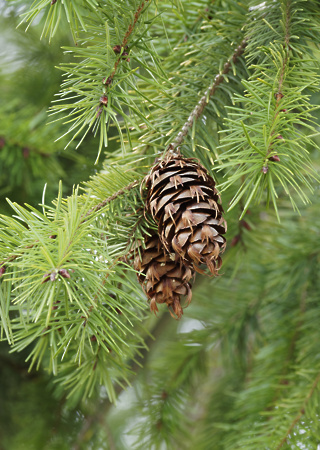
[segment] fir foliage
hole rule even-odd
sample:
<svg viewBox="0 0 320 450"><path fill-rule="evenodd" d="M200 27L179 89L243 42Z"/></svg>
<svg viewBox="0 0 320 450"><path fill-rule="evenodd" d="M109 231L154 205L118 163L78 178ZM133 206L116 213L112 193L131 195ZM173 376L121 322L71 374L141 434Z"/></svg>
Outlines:
<svg viewBox="0 0 320 450"><path fill-rule="evenodd" d="M248 50L247 60L251 74L248 81L242 81L245 88L245 95L235 96L235 106L229 108L228 126L225 131L226 136L222 145L232 147L220 157L224 161L219 169L227 168L232 170L227 182L221 183L224 189L240 181L241 185L230 205L231 208L242 199L244 213L253 201L265 200L264 192L267 191L267 204L272 203L277 212L277 199L281 188L290 198L296 209L296 200L292 193L297 193L303 202L309 202L305 187L313 191L312 180L318 178L309 155L309 149L312 145L312 138L317 132L312 114L316 106L309 102L311 93L319 90L319 77L317 71L319 63L312 44L313 40L318 41L319 23L314 2L296 1L281 1L276 3L272 2L259 3L251 8L251 19L247 26ZM261 43L261 36L266 40Z"/></svg>
<svg viewBox="0 0 320 450"><path fill-rule="evenodd" d="M0 137L0 192L11 199L1 203L0 235L0 360L6 365L1 386L11 386L6 373L14 373L28 399L34 397L38 426L29 448L147 448L246 449L317 448L319 444L319 219L318 173L319 167L319 4L316 0L244 1L223 0L186 2L57 0L50 3L36 0L32 5L13 2L3 10L3 31L21 23L16 33L11 32L13 49L20 49L19 57L8 59L1 74ZM156 225L146 213L144 178L160 157L177 147L185 157L197 157L220 186L228 227L228 247L218 279L198 277L193 287L193 301L180 322L175 321L161 308L158 318L151 315L133 269L133 259L144 238ZM4 448L22 448L27 438L13 412L25 423L19 402L11 405L5 387L0 393L10 412L8 430L0 423ZM43 400L52 406L60 420L56 426L48 409L40 421L39 406L44 386L48 386ZM45 111L56 93L60 97L50 105L50 125ZM21 39L22 23L27 23L26 40ZM62 423L65 419L70 425L70 431ZM7 344L14 353L7 355Z"/></svg>

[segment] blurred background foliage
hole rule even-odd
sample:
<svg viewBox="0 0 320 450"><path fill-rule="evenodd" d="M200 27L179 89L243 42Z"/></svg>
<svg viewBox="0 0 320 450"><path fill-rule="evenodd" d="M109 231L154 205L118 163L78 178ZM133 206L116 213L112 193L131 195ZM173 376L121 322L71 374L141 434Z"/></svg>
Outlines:
<svg viewBox="0 0 320 450"><path fill-rule="evenodd" d="M45 182L47 184L46 199L47 203L57 196L59 179L64 179L64 191L66 195L71 193L72 186L86 179L101 168L101 164L95 166L91 163L95 160L97 143L92 135L88 137L81 148L75 152L77 141L69 151L64 150L67 139L56 140L68 130L64 125L50 124L47 111L50 104L60 87L62 74L56 67L62 62L70 59L60 47L74 44L67 24L61 27L58 37L50 45L47 39L40 40L42 24L33 24L26 33L23 27L17 27L20 21L19 13L28 6L21 1L21 6L2 3L0 23L1 29L1 74L0 93L1 97L0 110L0 160L1 208L2 212L10 212L5 199L7 197L21 204L27 202L32 205L37 205L42 196Z"/></svg>

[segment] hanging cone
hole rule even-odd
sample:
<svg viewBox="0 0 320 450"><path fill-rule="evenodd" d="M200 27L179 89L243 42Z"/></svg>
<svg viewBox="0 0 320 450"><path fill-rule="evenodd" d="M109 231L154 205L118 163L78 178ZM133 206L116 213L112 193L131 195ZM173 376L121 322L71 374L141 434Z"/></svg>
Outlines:
<svg viewBox="0 0 320 450"><path fill-rule="evenodd" d="M150 301L150 308L154 313L158 312L157 304L166 303L170 310L170 313L180 319L183 313L181 302L181 297L186 296L186 301L187 305L190 303L192 296L191 286L189 282L194 275L194 271L188 267L172 260L169 255L164 249L157 234L145 237L145 248L140 247L140 252L137 252L134 262L134 268L139 272L138 279Z"/></svg>
<svg viewBox="0 0 320 450"><path fill-rule="evenodd" d="M182 263L202 273L201 265L206 265L212 274L217 275L222 262L220 255L225 249L227 240L222 236L226 231L226 223L222 216L223 209L220 204L220 197L215 187L215 182L204 167L194 159L185 158L178 154L174 154L166 157L155 165L146 179L146 184L148 191L146 206L158 225L159 236L168 253L175 253L177 256L176 260L181 259Z"/></svg>

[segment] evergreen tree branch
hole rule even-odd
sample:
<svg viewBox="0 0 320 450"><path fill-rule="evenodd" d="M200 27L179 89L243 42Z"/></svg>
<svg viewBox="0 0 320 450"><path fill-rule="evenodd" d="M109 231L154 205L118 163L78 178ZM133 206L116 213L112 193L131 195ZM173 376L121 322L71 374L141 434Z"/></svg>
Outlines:
<svg viewBox="0 0 320 450"><path fill-rule="evenodd" d="M77 51L82 63L69 66L71 82L65 87L77 95L85 82L90 106L82 115L96 117L99 97L112 91L101 115L112 110L117 119L133 105L130 115L119 120L121 148L110 147L103 169L85 183L82 192L63 198L61 192L52 206L41 204L42 210L13 203L15 217L0 217L0 324L0 336L34 366L41 364L56 376L56 396L70 394L63 407L64 421L68 407L77 406L75 430L68 420L68 439L59 444L51 434L46 446L73 446L98 448L108 446L104 419L113 432L111 446L125 448L124 433L133 441L139 433L136 448L258 449L263 448L316 448L319 441L319 321L319 195L312 199L314 206L301 206L309 182L311 189L315 183L307 177L308 170L320 162L307 127L315 136L319 129L312 112L319 101L318 82L319 2L315 0L217 1L197 20L208 1L186 2L178 9L163 1L146 3L120 53L113 51L114 44L122 48L125 34L143 0L102 0L94 13L87 6L79 12L86 22L88 47ZM130 259L123 260L152 224L143 215L144 203L138 188L155 157L161 157L171 144L185 155L198 158L210 171L217 159L225 176L233 175L223 203L235 197L237 205L228 215L229 236L234 238L224 258L224 276L213 281L203 280L194 285L194 301L182 324L167 327L149 314ZM248 7L246 59L239 57L235 68L231 57L236 42L243 42L242 27ZM46 130L40 125L41 139L34 141L27 134L32 122L18 115L30 149L45 148ZM294 194L294 188L287 179L301 187L300 217L293 213L284 193ZM265 211L264 192L274 193L283 224L276 223L276 215ZM1 110L9 134L3 134L7 144L17 128L14 115L7 119ZM71 2L57 0L50 9L55 14ZM12 167L17 167L14 153L1 151L0 162L12 157ZM226 130L226 147L219 147L219 130ZM110 401L123 392L119 412ZM112 85L104 86L119 59ZM20 447L14 428L12 448ZM244 221L237 220L243 209L249 212ZM224 123L227 105L231 105L229 121ZM83 0L72 0L72 6L85 5ZM97 149L86 141L86 153ZM150 341L149 332L155 334L157 347ZM45 25L57 27L56 16ZM124 393L127 381L135 386ZM224 73L228 61L234 70ZM237 191L240 185L247 189L243 195ZM238 80L244 79L245 96ZM186 131L180 144L177 134ZM75 109L78 97L69 101ZM246 82L248 65L252 77ZM131 65L125 60L130 49ZM105 5L112 5L107 17ZM113 111L113 99L120 100ZM160 328L154 333L154 320ZM148 5L148 17L142 16ZM15 105L27 105L25 99ZM253 208L252 201L262 202ZM16 402L11 409L17 414ZM110 122L101 124L106 130Z"/></svg>
<svg viewBox="0 0 320 450"><path fill-rule="evenodd" d="M134 15L133 21L129 23L129 24L122 41L120 46L119 44L113 47L114 52L119 54L118 58L115 62L113 70L110 76L104 79L105 86L110 86L117 72L118 67L122 60L126 59L129 62L129 58L127 59L128 52L127 53L128 48L127 44L131 35L146 4L150 0L143 0L137 9ZM100 115L104 107L107 106L109 100L107 96L102 96L100 99L100 104L97 108L97 118Z"/></svg>
<svg viewBox="0 0 320 450"><path fill-rule="evenodd" d="M197 28L194 36L188 34L187 42L181 42L181 33L179 33L179 43L173 52L168 53L167 49L158 51L150 41L157 43L143 20L138 21L128 43L131 58L135 63L136 68L132 69L132 64L119 64L112 85L108 80L113 71L115 54L113 49L119 46L119 33L115 34L117 21L109 22L107 31L98 24L93 30L92 40L87 48L81 47L70 49L77 57L86 57L79 63L68 64L61 67L68 76L62 86L59 103L52 107L53 114L60 110L64 115L68 111L69 132L75 133L71 140L81 132L82 136L79 144L91 128L95 134L100 130L99 153L103 145L108 146L109 125L115 124L118 130L123 154L130 152L135 148L133 139L137 139L139 149L148 145L153 151L170 145L170 139L182 125L181 117L185 117L187 111L198 95L212 78L211 73L230 54L230 46L242 38L241 28L245 21L245 8L230 2L236 11L230 10L229 16L212 19L209 27ZM207 108L208 117L215 116L220 126L220 116L225 114L223 105L241 85L233 69L233 75L222 75L229 81L219 92L216 103ZM239 26L236 33L228 34L221 25L231 20ZM154 28L159 24L158 10L150 8L151 14L155 14L152 24ZM199 144L205 146L207 138L201 137ZM219 42L219 51L214 50L215 40ZM185 56L189 49L191 54L184 63ZM175 19L171 24L177 34ZM204 126L200 123L196 135ZM165 58L160 59L161 52L165 52ZM199 79L200 66L203 73ZM217 10L224 9L219 4ZM236 71L241 72L241 64ZM197 42L200 37L203 44ZM125 146L125 137L129 139ZM120 33L126 34L124 28Z"/></svg>
<svg viewBox="0 0 320 450"><path fill-rule="evenodd" d="M239 58L243 53L247 44L247 39L244 39L239 45L230 59L224 64L224 68L221 73L215 76L215 80L205 92L197 104L193 109L184 125L183 126L180 132L171 144L165 149L163 153L173 150L182 144L187 134L192 127L195 120L200 118L208 102L209 98L213 96L217 88L224 80L223 74L224 75L228 74L233 64L237 63ZM139 181L135 180L119 190L92 208L86 215L87 217L93 213L98 211L104 207L110 202L114 200L128 191L139 185Z"/></svg>
<svg viewBox="0 0 320 450"><path fill-rule="evenodd" d="M2 284L5 288L13 274L13 283L20 294L12 299L20 305L11 307L19 311L20 319L16 317L14 325L16 348L21 349L34 340L35 345L31 355L31 365L42 360L50 336L54 343L51 349L51 359L54 372L57 361L57 355L63 347L77 357L78 368L73 377L63 375L60 379L71 388L78 387L78 378L84 376L90 384L92 379L105 379L106 387L111 399L114 395L108 372L123 366L125 353L130 356L144 344L138 333L131 328L136 320L140 321L138 309L132 308L130 304L138 302L139 294L128 273L125 279L119 278L119 271L113 270L118 257L110 259L110 253L107 249L103 224L94 226L95 216L83 222L83 212L92 206L92 200L78 209L76 204L77 194L68 199L66 210L61 198L57 201L60 212L54 211L55 221L49 222L47 216L28 214L25 209L13 205L14 209L28 224L31 229L22 228L23 232L21 246L33 236L38 236L38 243L16 256L9 264L11 271L4 274ZM29 330L27 339L20 327L26 308L34 321L28 323ZM31 277L22 273L31 269L30 261L35 256L38 266ZM65 364L60 362L61 372L74 366L75 361L68 361L68 356ZM3 232L1 237L2 251L8 251L8 241ZM54 240L48 237L57 225L58 229ZM122 367L118 377L125 379L126 368ZM81 244L81 235L85 240L87 248ZM76 282L82 271L81 285ZM49 294L50 300L45 308L45 302ZM40 255L46 253L46 263ZM92 239L92 245L88 241L90 235ZM32 301L34 293L37 301ZM74 346L78 340L78 350ZM107 357L112 350L114 355ZM120 335L126 335L125 341ZM29 287L21 287L26 283ZM136 346L131 339L136 340ZM104 364L109 358L108 365ZM108 274L102 279L104 273ZM65 327L68 322L69 328Z"/></svg>
<svg viewBox="0 0 320 450"><path fill-rule="evenodd" d="M284 40L285 50L287 54L283 61L279 79L279 86L277 96L278 94L276 105L278 106L279 101L281 100L281 96L282 92L281 92L285 74L286 70L286 66L289 58L290 44L290 31L291 9L291 4L290 0L288 0L285 4L285 29Z"/></svg>
<svg viewBox="0 0 320 450"><path fill-rule="evenodd" d="M109 297L108 302L110 302L112 311L116 311L117 298L111 300L110 289L116 290L113 282L107 282L109 275L103 279L101 285L101 277L92 278L96 287L94 296L92 290L90 293L89 314L88 307L78 295L82 293L74 293L81 310L73 309L72 314L65 323L73 321L73 326L68 332L66 327L64 331L66 334L60 336L58 325L54 323L58 320L64 320L64 306L70 299L61 299L54 294L54 290L57 272L63 271L60 276L69 280L64 283L71 284L71 289L73 289L74 282L72 274L69 281L70 275L68 271L70 266L61 268L62 266L56 263L54 269L50 268L50 272L46 271L44 279L51 282L45 285L45 295L50 295L49 292L52 292L51 296L54 300L51 312L49 307L47 319L45 321L39 308L37 315L40 314L41 322L30 325L30 329L28 341L23 338L23 331L17 332L17 339L22 341L15 347L18 349L24 348L27 342L37 341L36 342L32 357L32 365L39 358L40 362L45 349L49 342L58 330L58 335L54 337L54 341L56 341L61 349L65 346L67 346L69 354L76 353L79 366L77 370L72 376L64 376L64 365L69 372L71 368L76 369L74 364L70 365L68 356L65 364L60 364L60 371L62 371L62 376L60 376L60 382L64 383L73 393L79 385L79 379L86 379L90 380L92 374L93 379L98 379L100 373L101 377L106 377L105 385L111 398L114 396L108 377L108 367L105 367L106 360L109 360L108 356L109 350L104 341L108 341L108 332L101 333L100 329L96 322L97 318L97 313L100 314L101 308L100 304L93 306L101 291L101 297L108 295ZM111 204L117 203L120 197L125 193L132 192L134 187L137 187L137 178L135 175L134 181L116 191L116 194L113 193L107 197L95 207L92 204L94 200L87 202L87 195L84 202L76 194L67 200L61 199L56 202L56 210L50 207L49 213L52 218L58 219L53 228L62 224L65 226L65 219L72 216L65 207L67 203L76 205L77 201L81 207L77 212L77 220L72 220L72 227L68 227L68 232L65 237L61 232L61 238L63 235L64 245L64 251L61 258L66 257L66 253L70 251L74 244L71 236L83 236L87 233L91 233L91 228L97 216L102 217L102 213L105 213L111 218L113 214ZM99 345L105 347L103 352L100 346L97 351L94 348L88 352L89 348L82 344L77 350L77 339L75 339L77 329L81 331L81 335L87 337L90 343L95 337L98 341ZM34 218L26 213L22 208L15 207L16 210L27 224L31 226ZM36 254L46 247L43 243L39 241L30 245L30 250L34 250ZM21 258L16 257L11 263L18 261L18 266L25 267L24 262L25 257ZM109 190L113 185L108 174L104 182ZM56 354L54 354L57 345L55 342L51 352L51 360L56 361ZM92 251L99 246L100 239L97 239L94 245L88 244ZM52 231L52 225L48 224L49 230L44 241L48 240L48 236L53 235ZM90 212L90 220L83 220L87 213L83 214L86 209ZM50 322L52 317L53 327L44 327L43 323ZM118 321L117 317L108 317L107 324L114 321ZM114 266L114 260L109 264L107 269L110 273ZM38 328L42 328L43 335L38 339ZM107 225L102 219L100 229L102 229ZM60 242L60 238L51 240L52 244ZM89 383L86 388L86 395L89 393L90 385ZM34 227L30 228L30 238L33 233ZM97 177L96 185L101 179L101 177ZM97 189L90 194L95 196ZM119 270L116 270L116 276L119 277ZM41 299L42 293L39 292L38 298ZM42 230L41 235L45 234L45 230ZM71 265L76 262L76 260L72 260ZM114 351L117 345L112 345ZM130 351L134 352L134 345ZM93 366L93 373L89 374ZM100 191L97 197L101 198ZM80 261L80 253L77 260ZM79 213L81 218L79 223ZM109 259L109 255L104 257ZM81 386L86 386L83 382ZM83 359L84 363L79 362ZM59 209L63 204L61 211ZM117 217L116 225L119 219ZM109 248L113 246L109 244ZM56 251L52 249L54 254ZM42 304L44 306L44 298ZM101 190L101 185L98 189ZM117 291L120 292L120 287ZM57 364L54 361L53 365ZM71 341L70 346L68 343ZM109 364L112 362L110 359ZM89 353L87 357L86 353Z"/></svg>
<svg viewBox="0 0 320 450"><path fill-rule="evenodd" d="M247 44L247 39L244 39L238 46L232 57L222 66L224 67L220 74L215 76L215 81L206 90L197 104L193 109L178 135L170 145L164 150L164 154L169 151L172 151L182 144L189 131L192 127L195 120L201 117L207 104L208 104L209 98L213 96L219 86L225 79L222 75L227 75L233 66L233 64L237 63L239 58L243 53ZM139 181L135 180L109 197L104 200L87 213L88 215L99 210L125 192L134 188L139 184Z"/></svg>
<svg viewBox="0 0 320 450"><path fill-rule="evenodd" d="M146 79L145 72L153 78L148 81L152 84L159 84L165 78L154 49L150 43L149 34L150 25L140 19L152 2L145 0L136 6L136 0L130 0L127 5L112 3L112 16L106 11L100 10L102 16L94 20L87 30L78 47L74 48L65 48L75 56L83 58L81 62L65 64L60 67L67 76L62 84L58 104L51 107L52 115L62 112L64 116L68 113L68 133L74 134L67 146L81 133L80 145L87 134L91 129L95 136L99 130L100 137L97 161L103 146L108 147L109 125L115 125L120 135L122 148L124 152L124 143L123 136L124 130L129 131L129 125L139 131L138 120L146 120L145 106L141 109L137 108L135 95L130 95L133 89L138 95L143 95L138 85L138 80L140 76ZM135 63L135 68L130 62L131 58ZM128 12L125 14L123 8Z"/></svg>
<svg viewBox="0 0 320 450"><path fill-rule="evenodd" d="M108 197L98 204L94 206L88 211L84 214L84 218L80 225L86 221L88 217L95 213L97 213L111 202L115 200L122 195L138 186L139 182L135 180ZM28 245L24 248L19 248L19 254L14 254L4 258L2 260L0 263L0 270L2 267L2 271L0 271L0 278L5 272L6 268L6 264L14 261L18 258L22 256L23 253L31 249L39 243L38 239L32 244ZM54 240L57 235L51 235L47 237ZM71 246L71 240L69 244ZM75 231L77 234L78 230Z"/></svg>
<svg viewBox="0 0 320 450"><path fill-rule="evenodd" d="M85 236L87 232L91 234L91 226L93 225L96 215L92 214L90 221L85 220L85 224L82 217L87 217L81 211L89 208L90 214L96 212L96 213L107 212L104 208L117 201L120 196L127 192L131 191L137 184L136 180L119 190L114 194L110 195L97 205L96 209L92 205L93 201L89 202L87 201L88 197L85 197L85 202L82 201L81 198L76 195L73 196L68 200L61 199L56 202L56 212L53 208L49 209L49 214L54 220L58 219L54 226L55 227L60 225L61 230L61 224L69 223L67 217L72 217L76 211L77 220L72 220L72 227L67 226L68 232L64 237L62 232L64 243L64 251L60 257L61 260L66 259L67 252L71 251L71 247L74 247L73 236ZM53 268L51 267L49 272L45 272L44 277L42 281L51 281L45 287L45 294L46 296L50 295L52 308L50 313L50 304L47 314L48 314L46 320L42 316L41 312L44 306L44 299L42 300L42 304L37 313L37 318L39 315L41 319L41 323L30 326L30 334L33 329L34 337L28 339L28 342L36 340L36 343L32 358L32 364L34 364L38 357L41 359L45 348L48 344L49 340L56 330L57 325L53 324L52 332L50 326L42 328L43 324L57 321L56 317L63 315L64 303L69 300L64 299L62 300L55 296L54 291L55 282L57 276L61 275L62 278L70 279L70 274L67 268L56 263ZM97 299L98 294L92 295L92 290L90 293L90 303L89 312L82 299L76 293L76 297L80 310L73 310L72 314L77 318L72 320L74 325L73 330L67 332L65 336L56 336L55 338L59 343L60 349L74 338L77 328L82 330L81 334L88 337L91 342L92 337L97 337L99 345L104 345L105 351L104 355L100 350L100 346L96 353L91 351L90 356L86 361L85 357L86 364L90 362L90 357L92 360L94 371L99 368L101 374L101 366L108 353L108 349L104 344L104 340L107 340L107 332L102 336L101 331L97 328L97 335L94 330L97 324L95 324L97 313L96 308L99 310L96 305L94 306L94 300ZM46 249L46 241L52 232L51 230L52 224L47 223L47 219L43 216L43 220L41 234L46 238L32 244L28 244L29 250L34 250L34 254L41 253L42 249ZM39 226L34 227L34 217L28 213L22 208L15 206L15 209L28 226L30 226L30 237ZM83 372L82 369L87 371L86 367L82 364L79 368L78 375L76 373L73 378L69 378L62 377L63 382L69 386L74 391L76 382L78 379L79 375L88 377L88 372ZM99 293L102 288L104 296L112 286L112 282L107 285L106 279L110 276L104 279L101 286L101 277L96 277L94 281L95 285L99 284L100 287L94 292ZM68 210L65 206L68 202L74 206L75 206L78 201L82 209L75 210L71 216ZM25 257L21 253L19 255L21 258L16 257L15 254L11 262L12 263L18 260L18 266L25 267L24 262ZM20 349L25 347L27 340L24 340L22 331L19 331L18 335L18 340L22 340L22 343L19 343L16 348ZM79 362L87 350L82 343L80 350L77 350L77 359ZM68 348L71 353L74 351L74 345L76 345L76 338ZM37 334L40 327L42 327L41 332L46 333L38 340ZM55 342L55 346L53 346L51 356L54 362L56 356L54 350L57 344ZM100 240L98 238L93 246L88 245L92 250L99 245ZM71 280L64 283L68 284L70 283L73 290L73 276L71 276ZM111 388L107 384L107 389L110 396L113 397ZM28 290L20 299L22 303L26 297ZM114 266L112 261L111 266L108 264L108 270L111 271ZM107 322L117 320L114 316ZM50 232L45 232L47 226L50 230ZM52 240L52 243L61 241L59 240ZM114 301L111 307L114 312ZM61 211L59 210L62 204L64 205ZM79 213L81 215L81 219L79 223ZM112 186L109 180L108 187ZM77 262L72 260L71 265ZM31 255L26 255L27 260ZM41 299L41 295L40 292L38 298ZM95 314L91 318L91 313ZM96 379L99 375L94 375ZM229 69L225 66L225 70ZM27 232L25 228L23 232ZM68 321L70 321L70 317L68 317ZM101 358L100 365L99 363L100 357ZM81 311L84 317L81 316ZM88 227L86 232L86 226Z"/></svg>
<svg viewBox="0 0 320 450"><path fill-rule="evenodd" d="M247 57L252 73L248 81L243 81L246 91L245 95L235 95L235 106L229 107L228 128L222 143L222 148L228 148L221 157L222 161L220 168L227 170L228 179L219 186L222 191L240 182L240 186L230 203L230 210L243 198L244 202L243 215L252 202L266 201L267 205L272 204L277 212L277 203L281 189L291 200L293 208L297 209L297 203L293 196L295 192L303 202L309 202L307 190L313 192L314 182L318 180L318 176L310 158L308 149L317 147L313 138L317 135L316 123L312 115L316 107L310 101L310 92L319 90L318 77L318 61L309 44L310 35L312 31L315 41L319 44L319 34L315 39L314 30L319 29L319 20L315 12L316 8L314 2L291 1L287 0L276 3L268 1L251 10L252 20L247 23L247 34L249 41ZM300 10L304 21L310 26L301 26ZM265 44L261 47L261 35ZM281 13L282 20L278 21Z"/></svg>
<svg viewBox="0 0 320 450"><path fill-rule="evenodd" d="M45 18L41 38L49 36L49 42L55 36L56 32L64 26L69 26L75 42L81 31L86 31L88 26L87 21L87 16L97 12L99 6L99 2L95 0L75 0L75 2L68 1L64 2L53 0L50 2L39 0L32 3L30 9L22 14L23 18L19 24L28 23L27 28L28 29L38 15L45 11Z"/></svg>

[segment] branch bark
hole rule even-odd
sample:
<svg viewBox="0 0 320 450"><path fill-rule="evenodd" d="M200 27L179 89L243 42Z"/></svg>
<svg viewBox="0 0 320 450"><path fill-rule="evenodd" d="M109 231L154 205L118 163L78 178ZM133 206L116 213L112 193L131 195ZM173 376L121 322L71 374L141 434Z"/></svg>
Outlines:
<svg viewBox="0 0 320 450"><path fill-rule="evenodd" d="M209 101L209 99L215 92L218 87L224 80L223 75L228 73L232 66L232 62L236 63L238 59L243 53L247 44L247 40L245 38L237 48L232 56L224 65L223 71L215 76L214 81L207 89L189 116L187 120L174 140L167 148L165 152L173 151L180 145L181 145L185 137L188 133L189 129L191 129L195 120L199 118L202 114L205 108Z"/></svg>

